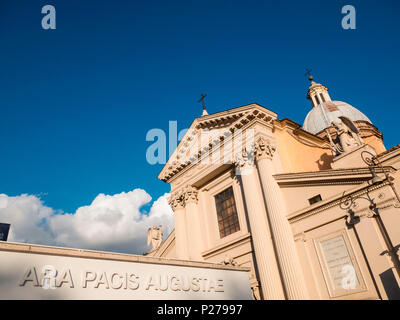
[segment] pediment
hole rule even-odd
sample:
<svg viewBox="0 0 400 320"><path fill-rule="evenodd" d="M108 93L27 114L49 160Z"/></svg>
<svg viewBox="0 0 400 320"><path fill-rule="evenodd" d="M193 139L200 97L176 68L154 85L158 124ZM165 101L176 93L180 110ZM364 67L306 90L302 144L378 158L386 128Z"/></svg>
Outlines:
<svg viewBox="0 0 400 320"><path fill-rule="evenodd" d="M252 104L232 109L213 114L203 116L195 119L160 173L158 178L166 182L183 169L192 164L211 148L217 145L236 130L239 130L253 121L259 121L267 125L272 126L273 121L277 118L277 114L258 104ZM201 143L202 148L199 148L202 133L208 129L208 141L205 143Z"/></svg>

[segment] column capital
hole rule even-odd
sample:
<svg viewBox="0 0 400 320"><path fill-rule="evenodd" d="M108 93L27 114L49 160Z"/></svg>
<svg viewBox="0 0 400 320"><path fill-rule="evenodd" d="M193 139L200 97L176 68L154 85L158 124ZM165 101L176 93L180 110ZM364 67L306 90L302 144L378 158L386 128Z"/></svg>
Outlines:
<svg viewBox="0 0 400 320"><path fill-rule="evenodd" d="M196 188L189 185L187 185L187 186L176 191L172 193L169 199L168 198L168 202L171 207L173 211L178 210L182 208L185 208L187 203L193 202L197 204L198 202L198 192Z"/></svg>
<svg viewBox="0 0 400 320"><path fill-rule="evenodd" d="M251 173L254 167L254 147L251 147L250 151L245 148L243 148L241 153L236 153L234 159L233 164L235 165L236 169L236 174L241 175Z"/></svg>
<svg viewBox="0 0 400 320"><path fill-rule="evenodd" d="M257 161L263 159L272 159L276 149L275 145L269 140L263 137L259 137L256 142L255 145L255 157Z"/></svg>
<svg viewBox="0 0 400 320"><path fill-rule="evenodd" d="M196 188L192 186L188 185L187 185L184 190L183 193L184 193L185 205L190 202L198 203L198 192Z"/></svg>
<svg viewBox="0 0 400 320"><path fill-rule="evenodd" d="M178 190L178 191L171 193L171 195L169 199L168 198L168 203L171 207L174 212L185 207L185 201L184 196L182 192L182 190Z"/></svg>

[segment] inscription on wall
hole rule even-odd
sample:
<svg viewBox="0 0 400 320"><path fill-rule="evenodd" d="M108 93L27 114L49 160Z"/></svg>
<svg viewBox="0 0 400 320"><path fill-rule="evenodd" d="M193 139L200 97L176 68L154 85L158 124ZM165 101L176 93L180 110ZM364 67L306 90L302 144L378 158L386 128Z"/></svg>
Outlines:
<svg viewBox="0 0 400 320"><path fill-rule="evenodd" d="M354 266L352 261L345 241L342 235L336 237L322 241L321 240L320 244L327 268L330 278L332 283L333 289L354 289L359 285L359 281L356 274Z"/></svg>
<svg viewBox="0 0 400 320"><path fill-rule="evenodd" d="M214 300L243 299L252 299L248 272L244 270L229 270L222 267L216 267L206 264L192 266L187 262L176 261L175 265L152 263L144 257L136 262L46 254L0 251L0 299L164 299L210 299Z"/></svg>
<svg viewBox="0 0 400 320"><path fill-rule="evenodd" d="M204 278L196 276L159 274L151 274L146 276L142 276L137 273L125 272L111 272L88 270L83 271L80 275L72 276L73 274L69 268L65 269L60 272L53 266L47 265L41 268L33 266L28 267L19 282L19 286L23 287L26 286L41 287L44 289L56 289L61 287L72 288L78 287L82 288L122 290L138 290L141 286L144 290L151 291L151 290L158 291L182 291L186 292L190 291L195 292L224 292L224 279L214 279Z"/></svg>

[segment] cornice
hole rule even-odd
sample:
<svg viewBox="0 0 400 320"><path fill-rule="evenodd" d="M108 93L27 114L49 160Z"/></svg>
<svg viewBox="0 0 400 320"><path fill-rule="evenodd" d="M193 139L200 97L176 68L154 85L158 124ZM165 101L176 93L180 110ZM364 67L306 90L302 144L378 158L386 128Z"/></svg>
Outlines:
<svg viewBox="0 0 400 320"><path fill-rule="evenodd" d="M273 176L281 188L282 187L314 186L317 185L341 185L345 183L348 184L359 184L371 179L372 175L370 170L367 166L362 168L340 169L323 170L321 171L293 173L277 174ZM396 170L392 167L385 167L384 171L388 173L394 173ZM383 173L382 168L375 168L375 173Z"/></svg>
<svg viewBox="0 0 400 320"><path fill-rule="evenodd" d="M380 163L385 162L395 157L400 155L400 144L397 145L377 155L377 158L382 162Z"/></svg>
<svg viewBox="0 0 400 320"><path fill-rule="evenodd" d="M177 259L156 257L137 255L109 252L89 250L39 245L34 244L20 243L6 242L0 241L0 251L16 252L30 254L39 254L90 259L95 259L113 261L121 261L143 263L181 266L188 267L193 267L232 270L245 271L249 271L251 268L219 264L206 262L183 260Z"/></svg>
<svg viewBox="0 0 400 320"><path fill-rule="evenodd" d="M343 201L343 194L338 194L325 200L299 210L291 214L287 218L291 224L307 218L314 215L327 210L331 208L339 205ZM371 186L364 181L363 185L352 189L344 195L345 198L351 196L355 199L369 192L380 189L391 184L387 180L380 184Z"/></svg>
<svg viewBox="0 0 400 320"><path fill-rule="evenodd" d="M223 253L228 250L239 246L246 243L250 243L251 237L250 233L246 233L246 234L226 243L219 245L209 250L202 252L202 256L205 258L209 258L216 255Z"/></svg>

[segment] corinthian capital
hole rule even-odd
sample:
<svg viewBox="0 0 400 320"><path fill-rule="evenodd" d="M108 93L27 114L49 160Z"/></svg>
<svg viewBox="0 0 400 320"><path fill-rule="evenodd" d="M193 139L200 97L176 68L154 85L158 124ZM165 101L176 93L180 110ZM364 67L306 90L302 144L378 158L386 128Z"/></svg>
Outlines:
<svg viewBox="0 0 400 320"><path fill-rule="evenodd" d="M244 148L241 154L236 154L234 160L234 164L236 167L236 175L247 175L252 173L254 168L254 148L251 148L249 151L245 149Z"/></svg>
<svg viewBox="0 0 400 320"><path fill-rule="evenodd" d="M241 154L239 153L235 155L234 161L234 165L239 168L248 167L252 167L254 164L254 154L253 150L251 150L249 151L244 148Z"/></svg>
<svg viewBox="0 0 400 320"><path fill-rule="evenodd" d="M262 137L259 137L256 142L255 145L255 156L257 160L264 159L264 158L271 159L272 159L274 154L276 150L276 147L268 140Z"/></svg>
<svg viewBox="0 0 400 320"><path fill-rule="evenodd" d="M184 192L185 204L191 201L197 203L198 201L198 191L193 187L189 185L185 188Z"/></svg>
<svg viewBox="0 0 400 320"><path fill-rule="evenodd" d="M177 191L177 192L172 193L169 199L168 198L168 203L171 207L174 212L179 209L184 208L185 203L185 199L183 194L181 191Z"/></svg>
<svg viewBox="0 0 400 320"><path fill-rule="evenodd" d="M193 187L189 185L187 185L187 186L177 191L172 193L168 201L169 204L173 210L174 211L186 207L186 203L193 202L197 203L198 201L198 191Z"/></svg>

